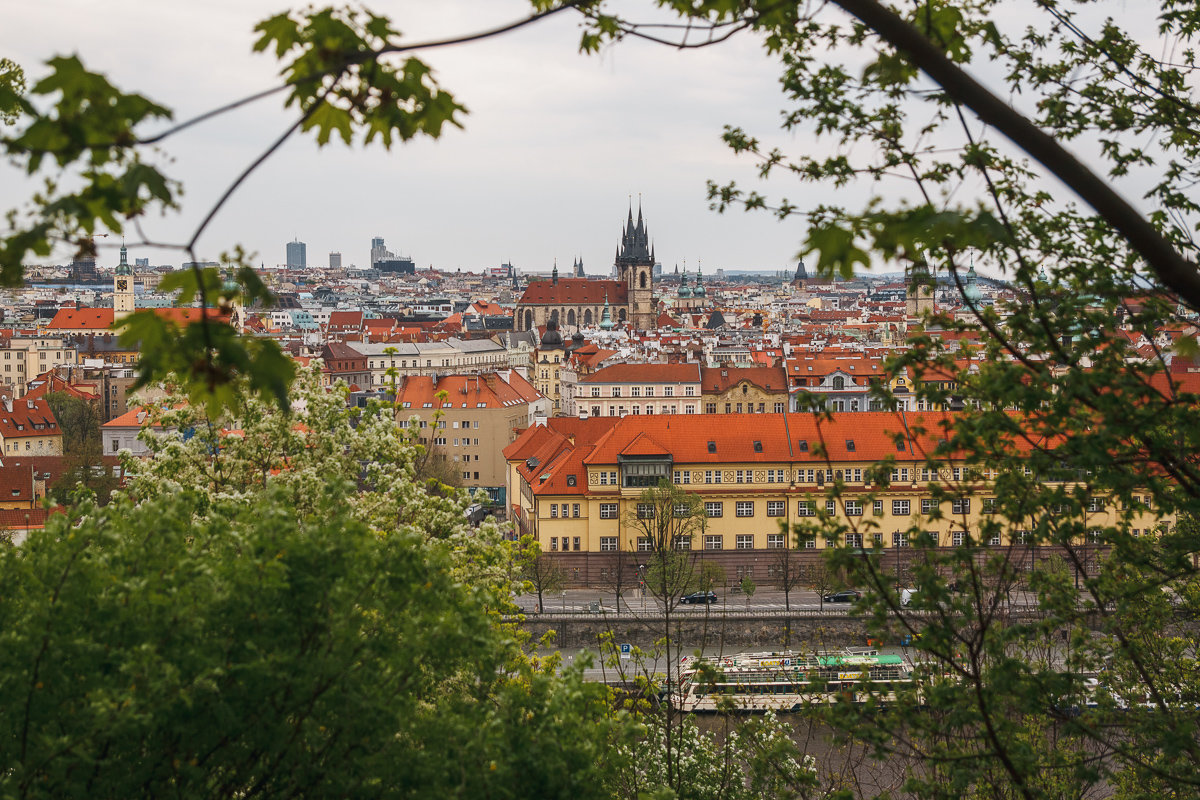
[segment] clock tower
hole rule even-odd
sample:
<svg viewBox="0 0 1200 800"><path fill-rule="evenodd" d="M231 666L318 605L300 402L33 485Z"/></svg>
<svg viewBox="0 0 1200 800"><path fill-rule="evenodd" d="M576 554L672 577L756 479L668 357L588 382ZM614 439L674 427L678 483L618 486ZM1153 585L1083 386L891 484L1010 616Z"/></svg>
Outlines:
<svg viewBox="0 0 1200 800"><path fill-rule="evenodd" d="M133 276L132 268L127 264L127 249L123 244L120 250L120 264L115 268L113 297L114 321L118 321L135 311Z"/></svg>

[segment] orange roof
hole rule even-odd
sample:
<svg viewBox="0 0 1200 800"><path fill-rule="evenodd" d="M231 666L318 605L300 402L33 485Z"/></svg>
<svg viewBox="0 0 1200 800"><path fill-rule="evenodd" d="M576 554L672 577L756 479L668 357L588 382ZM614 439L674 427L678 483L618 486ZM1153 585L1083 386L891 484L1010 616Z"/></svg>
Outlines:
<svg viewBox="0 0 1200 800"><path fill-rule="evenodd" d="M61 308L46 327L51 330L95 330L111 328L114 318L114 310L109 308L81 308L77 309Z"/></svg>
<svg viewBox="0 0 1200 800"><path fill-rule="evenodd" d="M676 463L780 462L877 461L887 456L903 459L917 459L932 451L943 434L941 424L954 418L948 413L942 416L908 414L906 418L894 412L860 412L833 416L833 420L819 423L812 414L721 414L718 420L706 415L641 415L616 418L611 432L599 442L586 460L588 464L614 464L638 436L648 435L670 452ZM900 452L893 436L923 426L927 431L912 444L912 449ZM827 454L819 454L822 444Z"/></svg>
<svg viewBox="0 0 1200 800"><path fill-rule="evenodd" d="M0 434L6 439L11 438L61 436L61 431L47 401L43 396L36 398L22 398L5 402L0 407Z"/></svg>
<svg viewBox="0 0 1200 800"><path fill-rule="evenodd" d="M500 408L529 403L542 397L532 385L517 373L511 371L505 380L496 373L480 375L450 375L441 377L435 382L432 376L406 376L399 387L396 400L403 410L454 408ZM448 394L444 401L436 395L444 390Z"/></svg>

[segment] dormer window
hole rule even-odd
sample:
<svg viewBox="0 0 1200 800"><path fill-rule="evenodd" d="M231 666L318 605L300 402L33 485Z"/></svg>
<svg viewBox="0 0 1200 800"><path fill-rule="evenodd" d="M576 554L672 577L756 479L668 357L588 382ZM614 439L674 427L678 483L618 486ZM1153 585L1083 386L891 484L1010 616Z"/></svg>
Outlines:
<svg viewBox="0 0 1200 800"><path fill-rule="evenodd" d="M755 440L753 443L754 452L759 453L763 453L763 448L761 440Z"/></svg>
<svg viewBox="0 0 1200 800"><path fill-rule="evenodd" d="M800 439L798 443L798 450L805 453L809 452L808 442L804 439Z"/></svg>
<svg viewBox="0 0 1200 800"><path fill-rule="evenodd" d="M715 441L707 441L707 451L710 453L716 453L717 450Z"/></svg>
<svg viewBox="0 0 1200 800"><path fill-rule="evenodd" d="M847 440L845 441L847 451L854 452L856 449L854 440Z"/></svg>

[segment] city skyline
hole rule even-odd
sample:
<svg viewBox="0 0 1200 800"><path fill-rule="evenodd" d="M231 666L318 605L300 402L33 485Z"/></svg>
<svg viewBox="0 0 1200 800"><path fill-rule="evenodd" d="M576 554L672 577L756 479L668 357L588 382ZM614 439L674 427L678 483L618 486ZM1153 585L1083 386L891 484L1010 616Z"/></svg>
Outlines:
<svg viewBox="0 0 1200 800"><path fill-rule="evenodd" d="M290 141L241 187L201 238L195 256L210 261L240 242L267 266L285 263L282 243L298 238L318 253L341 251L344 265L367 266L370 238L381 235L398 254L411 255L419 268L478 270L510 262L530 273L582 259L589 274L607 273L628 208L642 206L655 231L658 256L667 272L676 266L779 271L793 267L804 232L799 220L780 223L768 214L717 213L708 210L704 181L738 179L748 186L756 184L753 162L736 159L719 139L724 124L744 124L767 136L776 135L780 97L775 66L749 36L709 49L681 53L647 43L623 42L594 57L578 55L578 20L565 14L493 40L421 53L445 88L470 109L462 131L449 127L438 141L414 141L391 149L332 146L320 150L303 135ZM138 91L175 109L177 122L272 85L278 65L271 57L251 54L254 24L280 9L261 1L199 9L177 2L147 7L126 0L105 4L103 16L86 0L50 0L35 7L14 10L12 56L34 82L45 73L41 62L56 54L78 52L87 67L103 73L125 91ZM184 182L183 214L144 220L147 239L183 242L222 191L289 123L279 98L271 98L165 141L168 174ZM388 10L395 24L415 41L473 32L528 15L528 3L452 0L436 7L408 1ZM182 252L138 246L136 232L126 232L131 250L157 264L188 261ZM0 198L8 209L33 190L30 183L6 178ZM117 263L114 237L101 242L101 267ZM164 35L186 27L187 38ZM68 259L64 249L47 261ZM798 188L785 182L775 193Z"/></svg>

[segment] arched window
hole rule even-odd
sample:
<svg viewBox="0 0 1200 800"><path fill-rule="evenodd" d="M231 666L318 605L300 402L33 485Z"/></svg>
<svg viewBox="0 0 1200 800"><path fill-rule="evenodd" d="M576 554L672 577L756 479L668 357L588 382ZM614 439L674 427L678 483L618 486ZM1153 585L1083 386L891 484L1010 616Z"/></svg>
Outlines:
<svg viewBox="0 0 1200 800"><path fill-rule="evenodd" d="M556 326L559 321L559 312L556 308L551 314L550 319Z"/></svg>
<svg viewBox="0 0 1200 800"><path fill-rule="evenodd" d="M576 312L572 309L567 312L567 324L572 327L576 326Z"/></svg>
<svg viewBox="0 0 1200 800"><path fill-rule="evenodd" d="M647 274L643 271L640 275L639 281L640 285L640 288L645 289L647 286Z"/></svg>
<svg viewBox="0 0 1200 800"><path fill-rule="evenodd" d="M524 330L531 330L533 327L533 315L531 310L526 310L524 318Z"/></svg>
<svg viewBox="0 0 1200 800"><path fill-rule="evenodd" d="M583 321L585 326L591 326L593 323L593 317L591 309L585 309L583 317Z"/></svg>
<svg viewBox="0 0 1200 800"><path fill-rule="evenodd" d="M832 386L834 390L845 390L845 378L841 376L837 376L833 378Z"/></svg>
<svg viewBox="0 0 1200 800"><path fill-rule="evenodd" d="M627 317L626 309L622 308L619 312L619 316L618 318L620 322L625 322Z"/></svg>

